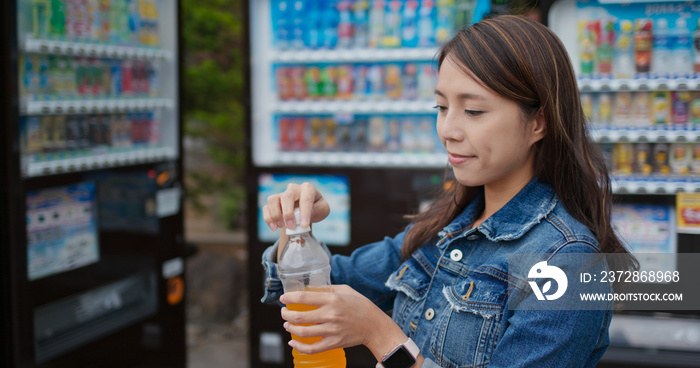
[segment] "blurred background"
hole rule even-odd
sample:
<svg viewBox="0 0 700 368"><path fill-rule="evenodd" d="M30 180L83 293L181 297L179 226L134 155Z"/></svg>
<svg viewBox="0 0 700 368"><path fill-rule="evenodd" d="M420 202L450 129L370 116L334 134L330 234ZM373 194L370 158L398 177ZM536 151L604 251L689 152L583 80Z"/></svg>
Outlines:
<svg viewBox="0 0 700 368"><path fill-rule="evenodd" d="M332 215L313 230L338 255L402 230L406 215L423 209L448 178L445 152L434 130L435 57L439 46L460 28L487 17L506 13L526 15L549 26L561 38L573 62L593 140L599 143L615 182L614 226L634 253L664 253L674 260L664 265L643 258L643 269L666 267L672 271L692 269L681 254L700 252L700 9L695 1L629 0L7 0L0 5L0 208L1 340L0 365L10 367L290 367L291 356L278 307L261 304L263 277L260 256L278 235L263 225L259 209L268 195L283 190L289 182L310 181L320 188L333 207ZM617 312L611 326L611 346L598 367L700 367L700 311L657 309ZM365 348L347 349L349 367L375 366L372 357Z"/></svg>

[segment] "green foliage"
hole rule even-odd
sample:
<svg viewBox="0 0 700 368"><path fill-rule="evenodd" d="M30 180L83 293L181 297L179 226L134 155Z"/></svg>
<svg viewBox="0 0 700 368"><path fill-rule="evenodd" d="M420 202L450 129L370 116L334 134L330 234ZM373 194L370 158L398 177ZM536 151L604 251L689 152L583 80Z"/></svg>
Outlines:
<svg viewBox="0 0 700 368"><path fill-rule="evenodd" d="M182 24L185 56L182 111L185 125L185 135L193 140L205 143L210 159L224 169L214 173L201 170L190 170L187 174L187 198L197 209L217 211L225 224L236 227L244 213L245 194L243 181L246 150L245 127L245 101L248 97L245 89L244 66L247 55L244 49L245 42L244 25L244 0L182 0ZM215 195L218 199L218 209L207 209L202 203L202 195Z"/></svg>

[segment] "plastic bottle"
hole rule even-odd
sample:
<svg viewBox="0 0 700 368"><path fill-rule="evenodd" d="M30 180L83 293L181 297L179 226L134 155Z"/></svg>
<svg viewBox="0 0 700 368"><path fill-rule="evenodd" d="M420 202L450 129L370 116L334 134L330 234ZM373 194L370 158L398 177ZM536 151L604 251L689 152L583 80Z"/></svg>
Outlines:
<svg viewBox="0 0 700 368"><path fill-rule="evenodd" d="M455 7L454 0L437 0L437 25L435 33L436 35L436 42L439 44L446 42L454 30L455 20Z"/></svg>
<svg viewBox="0 0 700 368"><path fill-rule="evenodd" d="M418 44L417 18L418 14L417 13L418 4L417 0L409 0L405 2L403 12L402 11L403 17L402 21L403 25L402 34L402 39L401 43L403 47L414 47Z"/></svg>
<svg viewBox="0 0 700 368"><path fill-rule="evenodd" d="M352 4L353 13L354 29L354 37L353 46L357 48L363 48L367 47L368 43L368 16L367 12L369 7L369 4L367 0L360 0Z"/></svg>
<svg viewBox="0 0 700 368"><path fill-rule="evenodd" d="M597 59L598 71L601 75L608 76L612 75L613 51L613 45L615 38L614 23L614 19L609 18L601 21L600 43L598 47L596 57Z"/></svg>
<svg viewBox="0 0 700 368"><path fill-rule="evenodd" d="M300 30L303 24L306 28L305 37L306 35L305 43L307 47L314 49L320 48L323 44L323 36L322 21L323 11L321 1L315 1L305 5L303 1L295 1L294 18L295 28L298 26ZM305 11L307 14L303 15Z"/></svg>
<svg viewBox="0 0 700 368"><path fill-rule="evenodd" d="M435 23L434 18L434 11L433 0L422 0L420 5L418 25L417 29L418 35L418 47L430 47L435 44L434 31L434 27Z"/></svg>
<svg viewBox="0 0 700 368"><path fill-rule="evenodd" d="M278 49L285 49L289 47L289 35L290 27L288 23L289 20L288 1L284 0L280 0L277 4L273 11L273 17L275 25L275 39L276 45Z"/></svg>
<svg viewBox="0 0 700 368"><path fill-rule="evenodd" d="M597 41L597 37L595 32L596 24L600 24L598 22L580 21L578 25L579 38L578 36L581 75L592 75L594 71Z"/></svg>
<svg viewBox="0 0 700 368"><path fill-rule="evenodd" d="M310 25L307 32L305 32L305 19L306 15L304 12L306 11L305 6L305 1L298 0L293 2L293 7L291 10L291 18L292 20L291 29L288 36L290 38L289 42L291 47L295 49L299 49L303 47L305 43L305 33L308 35L309 32L315 32L316 39L315 42L318 43L318 29L314 27L318 21L318 17L314 18L310 18ZM308 17L312 17L310 13Z"/></svg>
<svg viewBox="0 0 700 368"><path fill-rule="evenodd" d="M321 28L323 32L323 47L329 49L333 49L337 46L338 40L338 29L339 17L336 0L326 0L325 7L324 5L321 20Z"/></svg>
<svg viewBox="0 0 700 368"><path fill-rule="evenodd" d="M352 21L352 4L350 1L342 0L337 3L339 19L337 31L338 39L337 48L349 48L353 43L354 25Z"/></svg>
<svg viewBox="0 0 700 368"><path fill-rule="evenodd" d="M469 26L472 22L474 13L474 9L477 2L476 0L457 0L456 9L456 28L461 28Z"/></svg>
<svg viewBox="0 0 700 368"><path fill-rule="evenodd" d="M36 38L44 38L48 36L50 28L51 10L51 6L48 0L33 0L32 5L32 24L33 36Z"/></svg>
<svg viewBox="0 0 700 368"><path fill-rule="evenodd" d="M668 22L665 18L661 18L657 22L653 38L653 48L651 69L654 74L658 76L665 76L668 72L671 61L672 38L668 26Z"/></svg>
<svg viewBox="0 0 700 368"><path fill-rule="evenodd" d="M52 38L63 39L65 36L65 0L51 0L50 25L49 31Z"/></svg>
<svg viewBox="0 0 700 368"><path fill-rule="evenodd" d="M302 291L331 292L330 267L330 258L328 253L310 233L310 228L302 228L300 224L300 213L298 207L294 211L297 227L293 229L287 227L286 232L289 238L280 255L278 266L279 274L285 292ZM308 367L346 367L345 351L339 348L315 354L303 354L293 349L294 364L295 368ZM286 306L289 310L302 311L316 310L316 306L296 304L289 304ZM292 334L292 339L308 344L312 344L320 340L320 337L311 337L303 338Z"/></svg>
<svg viewBox="0 0 700 368"><path fill-rule="evenodd" d="M615 78L629 78L633 77L635 67L634 66L634 60L633 37L632 33L633 29L632 21L626 20L622 20L620 23L620 28L617 36L613 69Z"/></svg>
<svg viewBox="0 0 700 368"><path fill-rule="evenodd" d="M687 26L687 22L685 18L678 18L676 22L676 27L674 31L675 38L675 43L672 49L672 56L674 75L677 76L687 76L692 71L693 67L691 37L691 33Z"/></svg>
<svg viewBox="0 0 700 368"><path fill-rule="evenodd" d="M402 20L401 13L402 1L390 0L387 4L385 15L383 46L388 48L401 46L402 34Z"/></svg>
<svg viewBox="0 0 700 368"><path fill-rule="evenodd" d="M376 48L382 46L382 41L384 34L384 0L373 0L372 3L371 9L369 13L369 31L368 46L371 48Z"/></svg>
<svg viewBox="0 0 700 368"><path fill-rule="evenodd" d="M698 28L694 31L693 36L693 46L695 54L693 66L693 69L695 73L700 73L700 19L698 19Z"/></svg>
<svg viewBox="0 0 700 368"><path fill-rule="evenodd" d="M634 51L635 69L637 73L648 73L650 70L653 36L652 32L653 26L652 20L648 19L636 19L636 27L634 39Z"/></svg>

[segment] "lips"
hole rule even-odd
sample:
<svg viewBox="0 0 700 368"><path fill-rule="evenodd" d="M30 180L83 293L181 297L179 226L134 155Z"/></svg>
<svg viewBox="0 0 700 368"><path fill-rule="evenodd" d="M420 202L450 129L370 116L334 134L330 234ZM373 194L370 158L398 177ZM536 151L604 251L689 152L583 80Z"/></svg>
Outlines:
<svg viewBox="0 0 700 368"><path fill-rule="evenodd" d="M475 158L477 156L472 156L462 155L451 153L448 152L448 158L449 162L453 165L456 165L464 163L469 161Z"/></svg>

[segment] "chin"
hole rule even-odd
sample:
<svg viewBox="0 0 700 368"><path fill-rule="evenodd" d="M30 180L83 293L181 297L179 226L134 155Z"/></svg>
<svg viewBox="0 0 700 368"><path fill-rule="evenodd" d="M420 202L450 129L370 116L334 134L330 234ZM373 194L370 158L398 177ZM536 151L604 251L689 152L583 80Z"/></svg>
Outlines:
<svg viewBox="0 0 700 368"><path fill-rule="evenodd" d="M461 185L469 187L476 187L482 186L486 183L483 179L476 176L472 174L466 173L459 173L453 171L456 179Z"/></svg>

